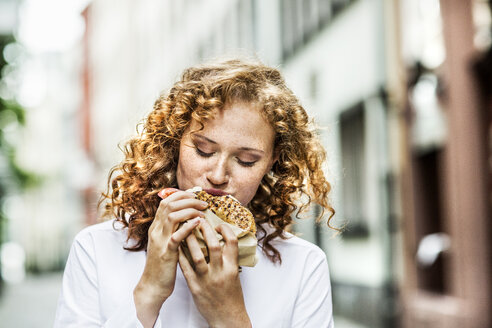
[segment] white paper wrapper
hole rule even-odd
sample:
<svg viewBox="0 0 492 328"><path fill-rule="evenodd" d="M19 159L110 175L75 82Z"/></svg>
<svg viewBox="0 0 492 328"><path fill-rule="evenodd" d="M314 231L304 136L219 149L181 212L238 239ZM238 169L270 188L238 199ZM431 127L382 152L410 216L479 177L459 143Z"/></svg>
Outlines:
<svg viewBox="0 0 492 328"><path fill-rule="evenodd" d="M257 238L252 232L244 230L234 225L228 223L222 220L209 209L204 212L205 216L205 220L207 220L215 231L215 227L221 224L227 224L232 230L238 238L238 246L239 256L238 261L240 266L254 267L258 261L258 258L256 254L257 242ZM208 250L202 234L199 229L195 229L194 232L203 253L208 261ZM187 246L185 242L183 249L184 252L189 261L193 264L193 262ZM215 232L216 236L219 240L222 247L225 243L222 237L219 233Z"/></svg>

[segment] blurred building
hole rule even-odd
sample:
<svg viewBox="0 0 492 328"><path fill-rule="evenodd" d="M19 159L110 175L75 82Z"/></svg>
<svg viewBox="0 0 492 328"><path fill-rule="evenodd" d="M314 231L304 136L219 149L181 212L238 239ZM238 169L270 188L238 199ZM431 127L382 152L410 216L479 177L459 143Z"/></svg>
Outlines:
<svg viewBox="0 0 492 328"><path fill-rule="evenodd" d="M282 15L282 52L286 77L307 108L311 110L321 128L320 132L329 154L327 174L334 186L333 202L337 211L335 225L344 227L344 233L334 238L332 233L324 228L313 226L311 222L300 223L298 229L308 239L320 245L327 253L331 272L335 313L364 327L395 327L397 314L396 301L396 271L398 267L394 262L398 248L394 207L395 178L399 171L392 152L398 139L398 130L393 126L397 121L387 103L387 37L386 4L382 1L322 1L318 2L284 1Z"/></svg>
<svg viewBox="0 0 492 328"><path fill-rule="evenodd" d="M403 148L402 187L403 230L404 234L403 255L405 271L402 282L403 321L407 327L492 327L492 288L490 278L492 274L491 250L492 238L490 219L490 112L491 34L492 30L490 1L453 0L431 1L409 1L400 1L403 55L407 77L406 104L400 104L404 108L406 144Z"/></svg>

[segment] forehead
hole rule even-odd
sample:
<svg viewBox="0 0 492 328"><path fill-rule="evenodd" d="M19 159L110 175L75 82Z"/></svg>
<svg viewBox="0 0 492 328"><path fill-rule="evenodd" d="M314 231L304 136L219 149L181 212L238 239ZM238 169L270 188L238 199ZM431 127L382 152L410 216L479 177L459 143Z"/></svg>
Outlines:
<svg viewBox="0 0 492 328"><path fill-rule="evenodd" d="M224 105L224 108L216 111L214 118L204 121L204 128L198 132L200 128L199 123L193 120L190 125L189 131L198 133L217 142L226 142L243 147L259 147L263 150L268 150L273 146L274 136L274 131L272 126L265 118L260 111L259 107L253 104L245 103L233 103Z"/></svg>

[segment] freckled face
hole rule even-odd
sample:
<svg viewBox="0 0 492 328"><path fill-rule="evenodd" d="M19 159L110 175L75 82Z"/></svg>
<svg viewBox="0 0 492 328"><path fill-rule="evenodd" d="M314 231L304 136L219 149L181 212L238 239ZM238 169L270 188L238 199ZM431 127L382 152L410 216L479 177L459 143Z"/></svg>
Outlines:
<svg viewBox="0 0 492 328"><path fill-rule="evenodd" d="M212 188L224 191L238 199L243 205L247 205L253 198L263 177L271 168L274 162L273 150L274 142L274 130L253 105L245 103L232 103L216 113L215 119L204 122L204 130L197 131L200 126L196 121L192 121L189 128L185 132L180 143L179 160L177 170L177 180L179 188L184 190L197 186L207 189Z"/></svg>

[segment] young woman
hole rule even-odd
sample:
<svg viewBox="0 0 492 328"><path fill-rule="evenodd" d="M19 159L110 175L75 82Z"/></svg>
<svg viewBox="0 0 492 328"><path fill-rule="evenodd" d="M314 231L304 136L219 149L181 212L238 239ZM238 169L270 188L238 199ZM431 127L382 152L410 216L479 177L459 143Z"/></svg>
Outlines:
<svg viewBox="0 0 492 328"><path fill-rule="evenodd" d="M327 200L330 187L322 171L325 153L312 130L306 112L286 85L278 70L256 62L230 60L187 69L171 90L156 101L153 111L147 117L142 132L127 143L125 150L125 159L110 172L108 192L102 195L106 201L106 214L115 219L85 229L76 236L67 263L54 327L333 327L330 280L325 254L316 246L284 231L292 222L293 213L315 202L332 214L333 210ZM203 211L208 205L195 198L193 193L183 191L198 185L211 193L232 195L253 213L258 227L258 262L255 267L244 267L238 272L238 240L227 225L220 225L216 230L225 239L225 246L221 247L211 226L203 219ZM206 241L209 253L209 262L205 260L192 230L200 229ZM167 186L181 189L163 200L156 195ZM193 264L184 256L180 246L184 240L188 244ZM301 204L300 199L308 199L307 203Z"/></svg>

